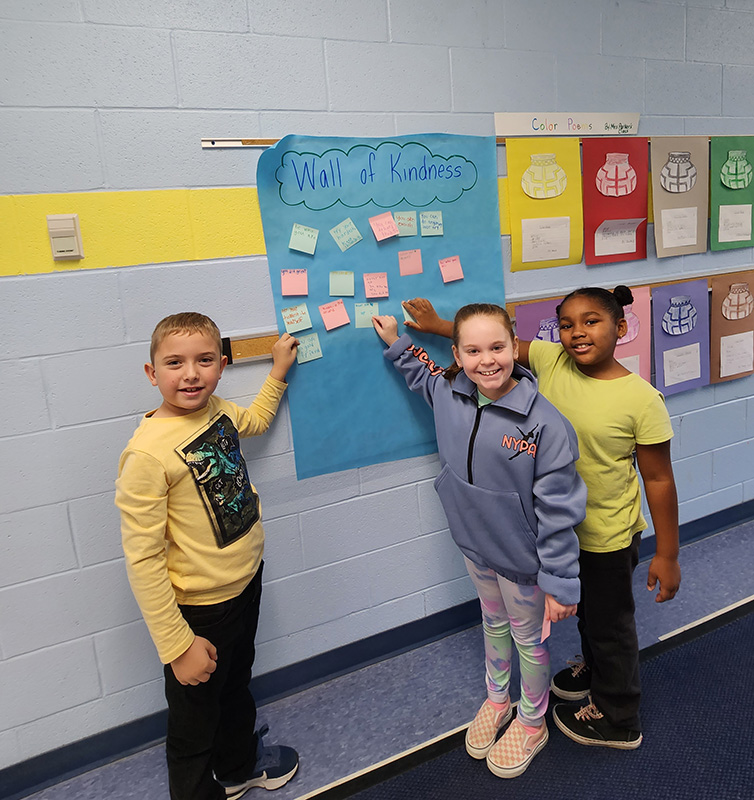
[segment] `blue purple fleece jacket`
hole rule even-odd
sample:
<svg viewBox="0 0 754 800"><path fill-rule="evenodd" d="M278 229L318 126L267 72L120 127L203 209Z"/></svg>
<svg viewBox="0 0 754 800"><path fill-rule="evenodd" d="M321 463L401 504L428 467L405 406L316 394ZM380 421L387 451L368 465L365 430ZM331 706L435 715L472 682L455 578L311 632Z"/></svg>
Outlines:
<svg viewBox="0 0 754 800"><path fill-rule="evenodd" d="M383 353L404 377L410 390L422 396L433 410L441 470L434 483L447 517L450 531L460 550L474 563L491 568L504 577L518 584L537 585L564 605L578 603L580 592L578 559L579 547L574 529L585 517L586 487L574 468L578 455L577 437L571 425L538 391L534 374L516 363L513 374L518 383L510 392L488 405L478 407L476 385L462 372L450 383L443 376L443 369L432 362L423 348L414 345L405 333Z"/></svg>

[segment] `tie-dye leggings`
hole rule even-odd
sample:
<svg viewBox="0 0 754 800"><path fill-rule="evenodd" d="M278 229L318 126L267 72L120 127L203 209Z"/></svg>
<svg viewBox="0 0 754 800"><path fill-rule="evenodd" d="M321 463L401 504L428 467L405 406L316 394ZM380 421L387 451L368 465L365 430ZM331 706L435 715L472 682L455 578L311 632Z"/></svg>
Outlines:
<svg viewBox="0 0 754 800"><path fill-rule="evenodd" d="M465 557L466 567L480 597L485 646L487 694L491 702L502 703L508 699L511 668L512 644L514 640L519 655L521 687L518 717L524 725L538 726L547 710L550 684L550 659L547 641L540 643L546 596L538 586L519 585L504 578L491 569L477 565Z"/></svg>

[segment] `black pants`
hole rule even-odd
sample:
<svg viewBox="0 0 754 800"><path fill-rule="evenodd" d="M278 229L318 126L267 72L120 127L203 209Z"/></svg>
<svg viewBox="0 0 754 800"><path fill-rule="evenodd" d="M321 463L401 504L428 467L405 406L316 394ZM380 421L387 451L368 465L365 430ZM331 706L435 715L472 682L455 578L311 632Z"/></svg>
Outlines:
<svg viewBox="0 0 754 800"><path fill-rule="evenodd" d="M592 700L610 723L617 727L641 731L639 709L641 690L639 671L639 652L634 613L635 609L632 582L632 576L637 564L641 534L637 532L629 546L621 550L607 553L595 553L581 550L579 555L581 588L581 599L577 611L583 656L591 671L591 690Z"/></svg>
<svg viewBox="0 0 754 800"><path fill-rule="evenodd" d="M213 771L219 780L241 783L253 774L256 758L256 705L248 687L255 654L254 640L258 623L261 593L262 564L256 575L240 595L222 603L206 606L180 606L181 612L195 634L209 640L217 649L217 669L206 683L184 686L177 681L170 665L165 665L165 692L168 705L168 726L166 748L171 800L225 800L225 790L213 779Z"/></svg>

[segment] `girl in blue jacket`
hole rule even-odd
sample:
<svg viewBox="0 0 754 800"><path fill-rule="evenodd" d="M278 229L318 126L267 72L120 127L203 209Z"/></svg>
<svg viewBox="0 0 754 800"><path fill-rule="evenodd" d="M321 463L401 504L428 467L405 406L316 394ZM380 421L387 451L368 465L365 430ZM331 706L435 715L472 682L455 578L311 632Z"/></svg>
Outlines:
<svg viewBox="0 0 754 800"><path fill-rule="evenodd" d="M539 393L532 373L515 363L519 346L506 311L494 304L475 304L462 307L455 317L453 333L454 365L444 371L405 335L400 336L394 316L373 316L375 330L388 347L384 354L403 375L410 389L423 397L433 410L441 469L435 483L453 538L461 551L481 602L486 659L487 698L466 733L466 748L471 757L484 759L492 773L505 778L519 776L548 741L545 719L550 685L549 651L542 625L574 615L579 598L578 543L573 527L585 518L586 488L575 470L578 448L575 432L568 421ZM498 733L513 717L509 694L512 642L516 644L520 662L521 698L517 716L499 740Z"/></svg>

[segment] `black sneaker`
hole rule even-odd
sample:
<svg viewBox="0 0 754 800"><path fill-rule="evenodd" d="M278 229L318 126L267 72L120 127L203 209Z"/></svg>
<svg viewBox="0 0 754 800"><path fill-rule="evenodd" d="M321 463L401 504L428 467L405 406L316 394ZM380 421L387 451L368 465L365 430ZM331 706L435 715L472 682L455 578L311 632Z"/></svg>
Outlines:
<svg viewBox="0 0 754 800"><path fill-rule="evenodd" d="M608 722L592 702L582 707L578 704L557 704L553 710L553 719L558 728L569 738L581 744L588 745L609 747L619 749L632 750L639 747L643 738L641 732L628 729L615 727Z"/></svg>
<svg viewBox="0 0 754 800"><path fill-rule="evenodd" d="M273 790L281 787L291 779L297 770L298 766L298 754L293 748L285 746L264 746L263 737L268 733L268 726L264 725L258 731L257 760L254 774L246 781L237 785L220 782L226 793L227 800L237 800L249 789L257 787Z"/></svg>
<svg viewBox="0 0 754 800"><path fill-rule="evenodd" d="M591 669L579 654L574 661L568 661L568 667L558 672L551 680L550 688L557 697L566 700L580 700L586 698L589 694L591 686Z"/></svg>

